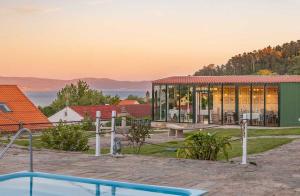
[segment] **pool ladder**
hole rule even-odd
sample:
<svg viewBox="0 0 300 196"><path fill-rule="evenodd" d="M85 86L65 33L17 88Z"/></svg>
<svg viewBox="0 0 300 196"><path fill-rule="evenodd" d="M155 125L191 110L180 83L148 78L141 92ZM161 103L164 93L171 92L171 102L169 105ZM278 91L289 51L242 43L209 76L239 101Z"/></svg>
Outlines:
<svg viewBox="0 0 300 196"><path fill-rule="evenodd" d="M24 132L28 132L29 136L29 151L30 155L29 170L31 172L33 172L33 159L32 142L32 133L29 129L25 128L21 128L15 135L7 145L1 153L0 151L0 159L3 158L3 157L11 146L12 146L15 140L19 138L19 136L21 136Z"/></svg>

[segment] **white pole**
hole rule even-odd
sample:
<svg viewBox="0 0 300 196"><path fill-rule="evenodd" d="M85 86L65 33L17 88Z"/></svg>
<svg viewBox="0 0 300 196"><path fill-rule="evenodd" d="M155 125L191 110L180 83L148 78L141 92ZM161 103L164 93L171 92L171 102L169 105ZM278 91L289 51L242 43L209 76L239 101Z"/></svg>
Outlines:
<svg viewBox="0 0 300 196"><path fill-rule="evenodd" d="M114 141L115 137L115 125L116 111L112 111L112 115L111 126L111 143L110 154L113 154Z"/></svg>
<svg viewBox="0 0 300 196"><path fill-rule="evenodd" d="M242 164L247 164L247 120L243 120L243 127L242 125L243 131L243 138L242 140L243 144L242 142L243 151L242 160Z"/></svg>
<svg viewBox="0 0 300 196"><path fill-rule="evenodd" d="M100 125L101 121L100 123L101 112L100 111L96 111L96 149L95 156L100 156L101 154L100 136L100 129L101 123Z"/></svg>

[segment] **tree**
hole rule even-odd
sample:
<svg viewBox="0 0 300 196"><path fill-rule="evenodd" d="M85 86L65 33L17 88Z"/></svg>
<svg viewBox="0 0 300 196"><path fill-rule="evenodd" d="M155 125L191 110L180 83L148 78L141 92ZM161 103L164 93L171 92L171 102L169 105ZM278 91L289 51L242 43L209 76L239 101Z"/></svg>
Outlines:
<svg viewBox="0 0 300 196"><path fill-rule="evenodd" d="M255 50L251 52L244 52L240 54L234 56L229 59L226 64L222 65L216 65L212 64L205 66L203 66L200 70L196 71L194 75L205 75L209 76L214 75L237 75L264 74L270 74L264 71L262 72L259 70L269 70L273 75L273 73L282 75L287 74L300 74L299 67L299 60L296 59L300 56L300 39L296 42L292 41L289 43L285 43L282 45L273 47L269 46L259 50Z"/></svg>
<svg viewBox="0 0 300 196"><path fill-rule="evenodd" d="M133 95L129 94L131 95L128 95L127 100L135 100L139 102L140 104L144 104L145 103L144 98L137 96Z"/></svg>
<svg viewBox="0 0 300 196"><path fill-rule="evenodd" d="M85 81L80 80L75 84L68 84L62 89L57 93L57 97L50 105L43 108L40 108L43 113L47 116L51 115L62 109L67 106L86 105L92 105L113 104L117 104L120 100L118 96L106 96L100 91L92 89L89 86Z"/></svg>

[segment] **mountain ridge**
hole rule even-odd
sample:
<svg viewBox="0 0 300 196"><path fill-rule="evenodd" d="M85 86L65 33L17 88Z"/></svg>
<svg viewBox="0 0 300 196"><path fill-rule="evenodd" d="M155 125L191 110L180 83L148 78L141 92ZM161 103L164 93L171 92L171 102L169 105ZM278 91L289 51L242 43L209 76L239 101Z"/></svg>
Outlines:
<svg viewBox="0 0 300 196"><path fill-rule="evenodd" d="M83 80L87 82L90 86L92 88L100 90L124 90L124 91L128 90L146 91L151 89L151 81L130 81L122 80L122 81L106 78L98 78L90 77L71 79L67 80L61 79L54 79L34 77L18 77L0 76L0 84L5 85L3 84L18 85L24 92L38 92L57 91L64 87L67 83L68 84L74 83L79 80Z"/></svg>

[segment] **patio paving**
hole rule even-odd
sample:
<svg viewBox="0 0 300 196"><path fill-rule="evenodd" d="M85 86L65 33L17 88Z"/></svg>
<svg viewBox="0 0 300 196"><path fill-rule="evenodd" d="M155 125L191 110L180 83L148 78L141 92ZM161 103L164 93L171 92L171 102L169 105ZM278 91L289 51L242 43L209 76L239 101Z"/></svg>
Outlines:
<svg viewBox="0 0 300 196"><path fill-rule="evenodd" d="M239 164L239 158L234 159L232 163L226 162L218 162L155 157L127 155L123 158L113 158L109 156L96 157L90 155L79 153L62 152L46 150L34 150L34 170L39 171L94 178L100 178L151 184L203 189L209 190L209 195L300 195L300 139L288 144L264 153L250 156L250 160L256 162L257 166L252 165L244 166ZM5 158L0 160L0 173L5 173L19 171L28 169L28 154L27 150L16 147L9 151Z"/></svg>

